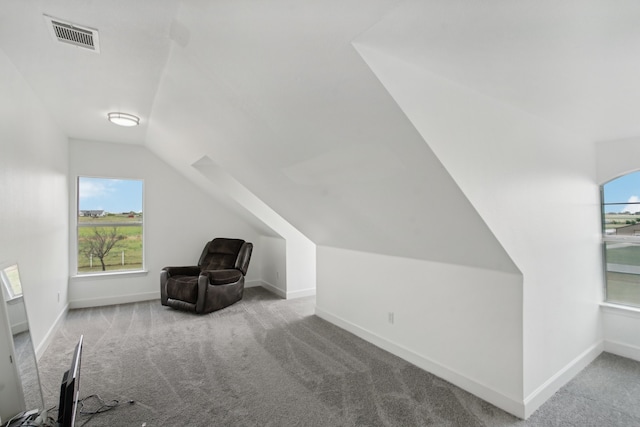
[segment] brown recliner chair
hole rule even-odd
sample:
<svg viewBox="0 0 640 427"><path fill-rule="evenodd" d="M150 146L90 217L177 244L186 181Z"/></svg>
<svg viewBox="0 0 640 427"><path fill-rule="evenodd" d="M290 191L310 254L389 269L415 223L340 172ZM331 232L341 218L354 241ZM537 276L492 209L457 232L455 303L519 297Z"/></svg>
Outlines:
<svg viewBox="0 0 640 427"><path fill-rule="evenodd" d="M252 243L239 239L216 238L207 243L196 266L174 267L164 267L161 272L161 304L167 306L202 314L212 312L228 306L242 299L244 288L244 280L248 267L253 247Z"/></svg>

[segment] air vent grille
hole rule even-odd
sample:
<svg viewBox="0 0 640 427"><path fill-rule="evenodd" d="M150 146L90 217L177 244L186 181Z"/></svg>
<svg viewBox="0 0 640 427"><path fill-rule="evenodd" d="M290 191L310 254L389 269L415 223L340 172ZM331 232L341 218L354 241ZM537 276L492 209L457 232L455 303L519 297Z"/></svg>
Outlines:
<svg viewBox="0 0 640 427"><path fill-rule="evenodd" d="M69 44L90 50L95 52L99 52L98 34L97 30L86 27L82 27L77 25L44 15L48 23L51 34L55 41Z"/></svg>

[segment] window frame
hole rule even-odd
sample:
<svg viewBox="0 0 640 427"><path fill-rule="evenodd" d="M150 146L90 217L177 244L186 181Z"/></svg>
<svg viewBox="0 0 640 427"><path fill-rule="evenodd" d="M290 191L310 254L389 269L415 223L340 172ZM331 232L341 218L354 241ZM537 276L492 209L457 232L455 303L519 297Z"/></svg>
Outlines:
<svg viewBox="0 0 640 427"><path fill-rule="evenodd" d="M124 275L133 275L146 274L146 243L145 220L145 181L141 178L136 178L116 176L98 176L83 174L77 174L75 181L75 202L73 214L75 224L74 247L73 257L75 274L71 277L78 278ZM141 203L142 209L139 224L141 228L141 243L142 247L141 264L139 268L129 269L120 269L89 271L80 271L80 228L89 226L87 225L80 225L80 182L81 178L120 181L137 181L141 183ZM106 222L105 227L115 223ZM118 226L123 226L120 222ZM132 226L127 224L126 227ZM99 266L99 258L97 261Z"/></svg>
<svg viewBox="0 0 640 427"><path fill-rule="evenodd" d="M5 300L8 302L16 300L23 298L22 279L20 278L19 271L18 263L15 262L0 264L0 281L2 281L4 290L9 298ZM7 270L13 267L16 269L20 286L20 294L15 293L12 287L11 279L7 273Z"/></svg>
<svg viewBox="0 0 640 427"><path fill-rule="evenodd" d="M615 306L622 306L626 308L637 310L640 309L640 304L636 304L632 302L625 301L611 300L610 297L608 272L607 243L637 245L640 247L640 234L636 235L626 235L608 234L606 227L607 223L606 219L607 211L606 207L614 205L625 205L636 204L640 205L640 202L631 202L627 201L613 202L605 203L605 185L625 176L640 172L640 170L636 170L616 177L600 185L601 226L602 238L602 252L604 295L604 304ZM638 273L628 273L640 276L640 266L638 266ZM640 213L637 212L638 218L640 221Z"/></svg>

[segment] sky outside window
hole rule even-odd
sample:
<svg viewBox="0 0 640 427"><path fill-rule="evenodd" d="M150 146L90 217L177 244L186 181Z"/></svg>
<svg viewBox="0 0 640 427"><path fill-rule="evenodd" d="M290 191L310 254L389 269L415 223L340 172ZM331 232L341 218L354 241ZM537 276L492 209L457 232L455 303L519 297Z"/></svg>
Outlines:
<svg viewBox="0 0 640 427"><path fill-rule="evenodd" d="M605 206L605 212L626 212L635 213L640 212L640 204L632 204L635 203L640 203L640 171L631 173L611 181L604 185L604 203L608 206ZM621 203L614 205L608 205L611 203Z"/></svg>
<svg viewBox="0 0 640 427"><path fill-rule="evenodd" d="M103 210L110 213L142 212L142 202L143 182L140 180L127 180L100 178L79 177L79 188L78 195L79 199L78 208L80 211L87 210Z"/></svg>

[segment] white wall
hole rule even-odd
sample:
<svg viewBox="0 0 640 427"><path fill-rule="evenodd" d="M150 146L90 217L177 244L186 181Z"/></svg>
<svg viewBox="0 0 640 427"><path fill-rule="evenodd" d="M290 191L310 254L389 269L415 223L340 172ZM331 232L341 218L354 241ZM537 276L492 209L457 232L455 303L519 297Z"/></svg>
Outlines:
<svg viewBox="0 0 640 427"><path fill-rule="evenodd" d="M315 244L278 212L261 199L238 178L243 176L259 174L259 170L250 160L259 157L261 166L270 164L264 151L271 152L267 145L259 142L268 132L258 129L252 119L241 113L244 109L228 104L227 95L217 89L228 88L228 83L218 87L219 82L200 65L194 68L190 57L184 53L180 47L174 46L164 71L163 78L154 99L152 118L149 124L146 145L153 152L214 198L220 198L246 212L245 219L266 235L285 239L286 249L278 263L287 267L278 272L281 276L277 288L269 288L284 298L297 297L314 294L316 285L315 270ZM238 140L239 135L251 141L251 152L246 152L247 144ZM276 193L286 193L286 189L279 187ZM230 152L237 157L233 160L228 159ZM289 205L301 205L300 200ZM195 105L198 113L193 115Z"/></svg>
<svg viewBox="0 0 640 427"><path fill-rule="evenodd" d="M28 331L29 329L28 321L25 307L23 298L17 298L6 302L11 331L13 335L23 332Z"/></svg>
<svg viewBox="0 0 640 427"><path fill-rule="evenodd" d="M249 212L276 234L285 239L286 249L284 254L285 260L280 261L286 263L286 270L277 274L286 274L285 280L279 285L283 288L284 293L274 290L284 298L293 298L314 295L316 288L316 248L315 244L232 176L207 156L203 157L191 165L204 176L210 185L226 192L227 196Z"/></svg>
<svg viewBox="0 0 640 427"><path fill-rule="evenodd" d="M67 243L68 239L67 140L4 53L0 50L0 198L0 254L0 264L15 262L19 264L24 293L35 347L40 348L47 338L60 315L64 313L67 297L68 258ZM0 406L4 407L12 397L12 388L4 388L5 367L4 361L0 367ZM0 315L0 330L6 327L4 317ZM0 349L6 350L8 346L0 342Z"/></svg>
<svg viewBox="0 0 640 427"><path fill-rule="evenodd" d="M533 116L454 83L372 46L358 44L357 49L436 154L523 274L523 392L526 417L583 366L597 356L602 344L601 320L598 305L602 297L602 285L598 188L595 175L595 146Z"/></svg>
<svg viewBox="0 0 640 427"><path fill-rule="evenodd" d="M287 298L295 298L316 295L317 279L317 272L316 245L309 239L300 233L293 235L289 235L287 239L286 256Z"/></svg>
<svg viewBox="0 0 640 427"><path fill-rule="evenodd" d="M603 318L605 346L605 350L626 357L632 358L640 361L640 310L611 307L603 307ZM601 185L611 180L628 173L640 170L640 138L630 138L625 140L604 141L597 144L597 182Z"/></svg>
<svg viewBox="0 0 640 427"><path fill-rule="evenodd" d="M522 409L522 283L521 275L483 269L318 246L318 282L316 314L433 373L515 414ZM389 313L393 313L393 324L389 318Z"/></svg>
<svg viewBox="0 0 640 427"><path fill-rule="evenodd" d="M286 241L282 238L264 236L260 236L260 245L262 249L262 285L274 293L285 299L287 295L287 278L286 269L287 265L286 258Z"/></svg>
<svg viewBox="0 0 640 427"><path fill-rule="evenodd" d="M606 305L602 307L603 315L604 347L605 351L625 357L640 361L640 310L617 307L611 307Z"/></svg>
<svg viewBox="0 0 640 427"><path fill-rule="evenodd" d="M304 64L305 70L293 88L289 78L284 82L286 90L274 92L285 96L268 97L265 105L261 90L244 93L252 79L236 79L244 73L231 73L231 81L220 76L243 60L256 60L258 56L235 55L238 51L224 51L232 56L228 62L207 50L197 49L200 43L173 47L156 97L146 142L151 150L195 182L206 177L209 188L225 188L227 193L290 243L307 240L304 252L291 248L296 254L313 253L313 244L442 261L455 257L467 265L517 271L512 262L422 139L358 55L348 44L331 51L331 74ZM189 27L200 35L191 42L218 39L210 32L220 30L219 26L202 26L202 20L194 20ZM259 84L265 88L277 83L283 75L260 72L262 63L251 66L251 76L267 80ZM301 280L287 281L288 286L296 285L296 293L313 287L313 275L299 270ZM457 245L440 245L441 240L466 241L468 250L460 251ZM303 265L299 262L287 262L288 269ZM201 12L218 19L211 8ZM260 54L270 65L278 62ZM234 24L234 37L243 35ZM276 116L279 124L274 127L272 121Z"/></svg>
<svg viewBox="0 0 640 427"><path fill-rule="evenodd" d="M596 144L597 156L597 182L600 186L611 180L631 172L640 170L640 137L609 141L601 141Z"/></svg>
<svg viewBox="0 0 640 427"><path fill-rule="evenodd" d="M260 280L261 264L260 234L228 210L223 207L143 146L71 140L69 151L69 194L76 194L75 182L78 175L136 179L144 179L145 256L147 273L97 277L75 276L70 279L69 290L71 307L90 306L159 298L159 275L162 267L170 265L192 265L197 262L205 243L215 237L241 238L254 243L254 250L246 279L248 283ZM73 224L69 233L69 248L70 271L73 276L76 270L76 250L75 229ZM70 223L75 224L76 201L75 196L70 198L68 209Z"/></svg>

